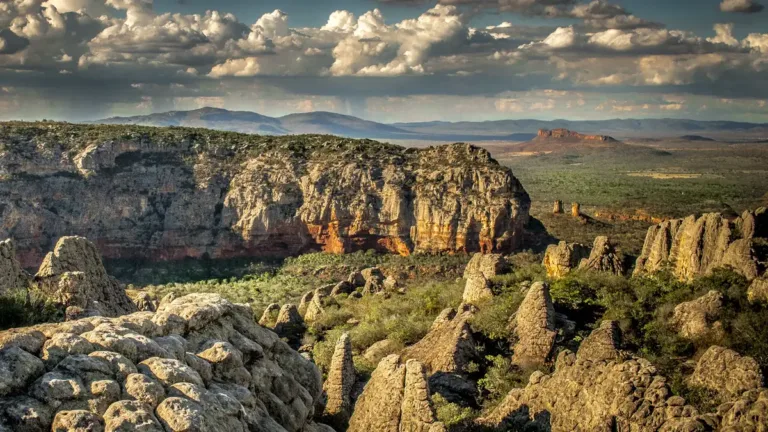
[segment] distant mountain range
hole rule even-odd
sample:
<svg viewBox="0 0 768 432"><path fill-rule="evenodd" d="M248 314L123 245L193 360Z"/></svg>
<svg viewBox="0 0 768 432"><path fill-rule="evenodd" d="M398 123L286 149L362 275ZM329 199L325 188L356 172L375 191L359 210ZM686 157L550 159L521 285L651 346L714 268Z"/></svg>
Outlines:
<svg viewBox="0 0 768 432"><path fill-rule="evenodd" d="M721 121L703 121L679 119L619 119L598 121L540 120L508 120L477 122L430 122L385 124L345 115L327 112L316 112L293 114L277 118L244 111L232 111L215 108L203 108L190 111L177 111L130 117L114 117L91 122L101 124L131 124L153 126L184 126L249 133L276 135L299 134L328 134L354 138L388 139L394 140L463 141L528 141L533 139L541 129L568 129L587 134L601 134L622 137L678 137L682 135L698 135L704 133L742 133L768 137L768 124Z"/></svg>

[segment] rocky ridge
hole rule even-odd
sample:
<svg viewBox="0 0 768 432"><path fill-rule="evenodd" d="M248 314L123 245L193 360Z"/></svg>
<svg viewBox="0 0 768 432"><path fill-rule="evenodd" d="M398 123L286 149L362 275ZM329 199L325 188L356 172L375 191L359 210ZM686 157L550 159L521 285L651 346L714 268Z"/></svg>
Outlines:
<svg viewBox="0 0 768 432"><path fill-rule="evenodd" d="M690 281L697 276L710 274L717 267L729 267L742 274L750 280L756 278L766 270L760 262L765 262L765 257L759 257L754 246L754 240L760 238L768 238L768 212L764 207L754 211L745 211L738 219L730 220L717 213L709 213L700 217L690 216L686 218L667 221L649 228L641 255L637 259L634 275L650 274L662 270L668 269L681 280Z"/></svg>
<svg viewBox="0 0 768 432"><path fill-rule="evenodd" d="M253 311L246 305L235 305L213 294L195 294L161 303L156 313L140 312L116 318L95 317L4 332L0 336L0 370L5 371L0 378L0 430L102 430L111 431L136 430L166 432L226 430L233 431L315 432L330 430L311 421L322 390L321 376L316 367L292 350L273 333L253 322Z"/></svg>
<svg viewBox="0 0 768 432"><path fill-rule="evenodd" d="M106 259L176 260L188 257L287 256L310 250L345 252L371 249L406 254L414 252L511 251L520 246L530 204L528 195L509 170L497 164L487 151L463 143L415 151L367 140L358 141L324 136L268 137L178 128L160 129L135 126L109 126L11 123L0 126L0 199L7 203L0 213L4 222L0 236L14 236L23 267L37 266L50 244L61 236L76 234L91 239Z"/></svg>

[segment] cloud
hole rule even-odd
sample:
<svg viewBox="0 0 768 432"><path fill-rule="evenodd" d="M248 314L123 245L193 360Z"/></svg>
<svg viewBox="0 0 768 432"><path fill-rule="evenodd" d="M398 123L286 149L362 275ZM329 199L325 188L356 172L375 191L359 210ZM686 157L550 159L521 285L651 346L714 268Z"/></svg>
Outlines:
<svg viewBox="0 0 768 432"><path fill-rule="evenodd" d="M23 50L29 45L29 40L19 36L9 29L2 29L0 32L0 55L5 54L13 54Z"/></svg>
<svg viewBox="0 0 768 432"><path fill-rule="evenodd" d="M748 14L761 12L765 7L763 5L753 0L723 0L720 5L720 10L724 12L729 12L744 13Z"/></svg>

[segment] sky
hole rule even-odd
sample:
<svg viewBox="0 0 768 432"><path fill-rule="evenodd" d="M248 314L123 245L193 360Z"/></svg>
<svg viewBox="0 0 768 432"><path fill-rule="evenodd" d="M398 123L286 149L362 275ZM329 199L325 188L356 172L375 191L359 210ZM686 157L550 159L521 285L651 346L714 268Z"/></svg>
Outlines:
<svg viewBox="0 0 768 432"><path fill-rule="evenodd" d="M686 118L705 120L730 120L768 123L768 8L757 0L248 0L0 0L0 120L50 119L76 121L199 108L209 106L279 116L297 112L330 111L382 122L535 119Z"/></svg>

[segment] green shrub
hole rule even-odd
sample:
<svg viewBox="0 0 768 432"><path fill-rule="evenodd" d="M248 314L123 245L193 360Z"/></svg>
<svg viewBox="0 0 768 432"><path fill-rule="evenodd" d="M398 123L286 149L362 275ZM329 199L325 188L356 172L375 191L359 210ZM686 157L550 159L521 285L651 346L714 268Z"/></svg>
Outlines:
<svg viewBox="0 0 768 432"><path fill-rule="evenodd" d="M457 404L448 401L441 395L436 393L431 396L432 402L436 412L437 420L443 423L449 429L454 426L468 424L477 417L479 413L471 408L467 407L463 407Z"/></svg>
<svg viewBox="0 0 768 432"><path fill-rule="evenodd" d="M486 408L489 408L501 402L512 389L525 387L531 374L535 371L535 369L529 370L522 369L512 363L510 357L499 355L497 356L487 356L486 358L490 363L485 376L478 381L478 388L485 394Z"/></svg>
<svg viewBox="0 0 768 432"><path fill-rule="evenodd" d="M28 326L48 322L55 322L62 321L64 317L63 310L41 294L33 291L21 290L12 290L0 296L0 329L4 329Z"/></svg>

